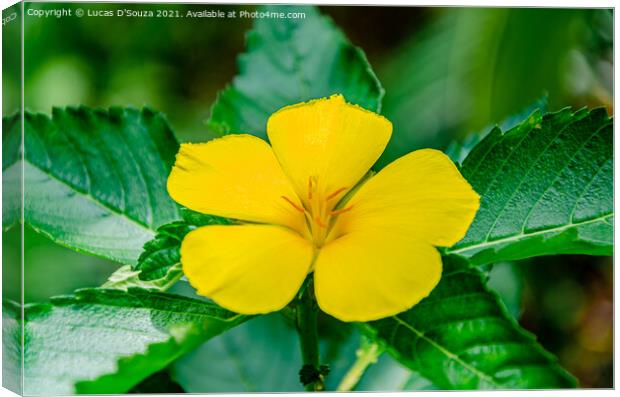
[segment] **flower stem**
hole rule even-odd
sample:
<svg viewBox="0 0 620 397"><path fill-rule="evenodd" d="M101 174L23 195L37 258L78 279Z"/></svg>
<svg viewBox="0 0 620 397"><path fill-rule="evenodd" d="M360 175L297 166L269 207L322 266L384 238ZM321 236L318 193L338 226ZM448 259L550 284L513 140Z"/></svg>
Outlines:
<svg viewBox="0 0 620 397"><path fill-rule="evenodd" d="M339 391L352 391L358 383L369 366L375 363L380 355L382 354L383 350L377 343L366 341L365 338L362 342L362 346L356 351L357 359L342 379L336 390Z"/></svg>
<svg viewBox="0 0 620 397"><path fill-rule="evenodd" d="M319 345L317 322L318 308L314 293L313 279L310 275L297 302L296 311L296 324L300 342L303 366L300 372L300 379L307 391L320 391L324 390L324 378L326 374L325 367L320 366Z"/></svg>

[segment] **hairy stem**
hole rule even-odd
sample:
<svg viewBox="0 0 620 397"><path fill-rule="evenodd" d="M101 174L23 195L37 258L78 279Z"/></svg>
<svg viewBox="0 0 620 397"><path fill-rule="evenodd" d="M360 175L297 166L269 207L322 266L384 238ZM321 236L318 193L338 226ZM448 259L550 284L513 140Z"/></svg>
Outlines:
<svg viewBox="0 0 620 397"><path fill-rule="evenodd" d="M314 292L313 278L310 276L297 302L296 313L296 324L300 342L303 366L300 372L300 379L307 391L319 391L324 390L324 373L320 364L319 347L319 342L317 324L318 307L316 303Z"/></svg>

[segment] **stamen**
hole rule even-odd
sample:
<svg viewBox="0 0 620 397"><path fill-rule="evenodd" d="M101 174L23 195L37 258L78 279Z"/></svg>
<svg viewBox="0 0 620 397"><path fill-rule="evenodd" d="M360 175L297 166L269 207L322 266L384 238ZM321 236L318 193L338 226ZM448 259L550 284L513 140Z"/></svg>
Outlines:
<svg viewBox="0 0 620 397"><path fill-rule="evenodd" d="M338 189L326 197L326 200L330 200L335 197L339 194L347 189L346 187L341 187L343 188Z"/></svg>
<svg viewBox="0 0 620 397"><path fill-rule="evenodd" d="M350 211L353 207L353 205L351 205L351 206L337 210L331 211L330 214L332 216L339 215L346 212Z"/></svg>
<svg viewBox="0 0 620 397"><path fill-rule="evenodd" d="M311 200L312 200L312 177L309 177L308 184L308 199Z"/></svg>
<svg viewBox="0 0 620 397"><path fill-rule="evenodd" d="M325 228L328 226L323 223L322 222L318 216L316 218L315 216L315 221L320 227Z"/></svg>
<svg viewBox="0 0 620 397"><path fill-rule="evenodd" d="M285 196L281 196L281 197L297 210L303 213L305 213L305 210L297 205L291 200Z"/></svg>

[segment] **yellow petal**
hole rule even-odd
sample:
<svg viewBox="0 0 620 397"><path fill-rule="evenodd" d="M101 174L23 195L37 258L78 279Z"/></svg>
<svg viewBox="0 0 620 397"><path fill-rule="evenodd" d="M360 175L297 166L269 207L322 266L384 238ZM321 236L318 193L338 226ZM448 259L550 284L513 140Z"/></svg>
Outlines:
<svg viewBox="0 0 620 397"><path fill-rule="evenodd" d="M436 246L450 247L464 237L479 207L479 196L462 176L451 160L439 150L425 149L412 152L394 161L361 186L346 205L350 210L340 215L329 238L332 239L355 230L370 230L380 233L384 231L397 233L424 241Z"/></svg>
<svg viewBox="0 0 620 397"><path fill-rule="evenodd" d="M291 180L299 196L304 200L309 196L309 187L319 196L324 197L342 188L350 189L360 180L380 156L391 136L392 126L388 119L355 105L346 103L342 95L335 95L326 99L320 99L283 108L272 115L267 122L267 132L274 151L284 170ZM347 190L341 190L339 197L343 196ZM314 180L309 183L310 177Z"/></svg>
<svg viewBox="0 0 620 397"><path fill-rule="evenodd" d="M295 228L304 227L304 216L282 197L286 197L298 206L302 206L290 183L284 174L271 149L265 141L251 135L230 135L206 143L198 144L182 144L167 184L169 194L177 202L193 210L203 213L249 221L284 225Z"/></svg>
<svg viewBox="0 0 620 397"><path fill-rule="evenodd" d="M442 269L440 254L429 244L411 239L397 233L381 233L358 231L344 236L331 242L322 248L315 263L315 291L319 307L327 313L343 321L370 321L396 314L410 308L430 293L439 281Z"/></svg>
<svg viewBox="0 0 620 397"><path fill-rule="evenodd" d="M224 308L243 314L255 314L272 312L281 309L293 299L307 274L312 261L313 249L307 241L288 229L271 225L235 225L233 226L208 226L197 229L186 235L181 246L181 260L183 271L192 286L196 289L198 294L208 297Z"/></svg>

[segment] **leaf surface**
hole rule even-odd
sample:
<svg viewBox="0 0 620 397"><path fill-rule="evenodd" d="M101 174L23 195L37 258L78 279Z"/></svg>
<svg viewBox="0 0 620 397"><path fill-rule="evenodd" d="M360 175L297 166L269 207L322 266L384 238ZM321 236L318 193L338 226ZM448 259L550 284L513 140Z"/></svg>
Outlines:
<svg viewBox="0 0 620 397"><path fill-rule="evenodd" d="M135 287L127 291L103 289L80 289L73 295L53 298L50 304L31 304L25 306L25 357L24 368L25 372L24 393L35 395L86 393L91 394L114 393L126 393L143 380L166 367L173 361L212 337L244 321L246 317L229 312L211 303L170 294L150 292ZM21 313L9 302L4 302L4 311L17 322ZM4 330L15 333L20 327L14 327ZM15 344L19 343L19 338L13 338Z"/></svg>
<svg viewBox="0 0 620 397"><path fill-rule="evenodd" d="M474 148L481 141L492 131L494 126L498 126L502 130L508 130L517 126L525 121L537 110L543 112L547 112L548 106L548 96L543 96L531 104L520 111L505 118L497 124L488 126L478 131L469 134L463 139L458 139L451 142L446 148L445 153L456 163L461 163Z"/></svg>
<svg viewBox="0 0 620 397"><path fill-rule="evenodd" d="M16 224L19 220L21 216L23 187L21 181L21 171L22 166L21 155L21 114L17 113L12 117L3 118L2 123L2 221L3 231L7 230Z"/></svg>
<svg viewBox="0 0 620 397"><path fill-rule="evenodd" d="M25 222L34 229L60 244L78 251L97 255L126 264L134 264L142 251L143 245L154 237L157 227L180 219L178 207L169 197L166 190L166 181L179 145L164 117L150 109L112 108L108 110L69 107L53 109L51 118L43 114L25 113L24 130L25 159L24 170ZM19 152L19 124L15 120L18 115L3 120L3 126L10 128L2 154ZM3 161L3 175L11 175L14 167L20 167L18 157L10 155L11 161Z"/></svg>
<svg viewBox="0 0 620 397"><path fill-rule="evenodd" d="M604 109L582 110L575 113L565 110L544 115L537 111L525 122L506 132L496 128L469 153L462 166L462 174L481 197L480 209L466 236L446 252L465 257L473 264L478 265L543 255L572 254L612 255L613 244L613 123Z"/></svg>
<svg viewBox="0 0 620 397"><path fill-rule="evenodd" d="M220 335L176 362L172 366L173 376L187 392L193 393L262 392L300 392L304 390L300 382L298 373L301 366L298 337L294 328L285 323L279 313L255 318L226 333Z"/></svg>
<svg viewBox="0 0 620 397"><path fill-rule="evenodd" d="M229 219L201 214L181 207L182 221L176 221L159 227L154 238L146 243L143 250L135 266L127 265L120 268L112 274L103 286L104 288L119 289L125 290L131 287L137 287L165 292L183 276L180 258L180 246L186 234L198 227L213 225L232 224Z"/></svg>
<svg viewBox="0 0 620 397"><path fill-rule="evenodd" d="M440 282L430 295L411 309L395 316L366 324L367 331L377 340L385 345L387 351L400 362L420 374L440 389L511 389L534 388L560 388L575 387L576 380L559 366L556 358L542 348L531 334L522 329L508 313L495 294L486 288L481 272L477 269L468 267L467 263L460 258L444 258L444 274Z"/></svg>
<svg viewBox="0 0 620 397"><path fill-rule="evenodd" d="M214 105L208 125L212 130L220 134L237 133L249 133L265 138L267 118L275 111L285 106L340 93L350 102L374 111L379 111L383 91L362 50L352 45L345 36L328 17L321 15L316 7L284 6L266 6L260 11L277 12L305 12L305 18L292 19L265 18L256 20L254 27L246 36L246 51L238 57L238 73L231 85L220 92Z"/></svg>
<svg viewBox="0 0 620 397"><path fill-rule="evenodd" d="M23 395L22 368L23 357L21 319L22 314L20 305L12 301L3 300L2 321L2 386L16 393Z"/></svg>

